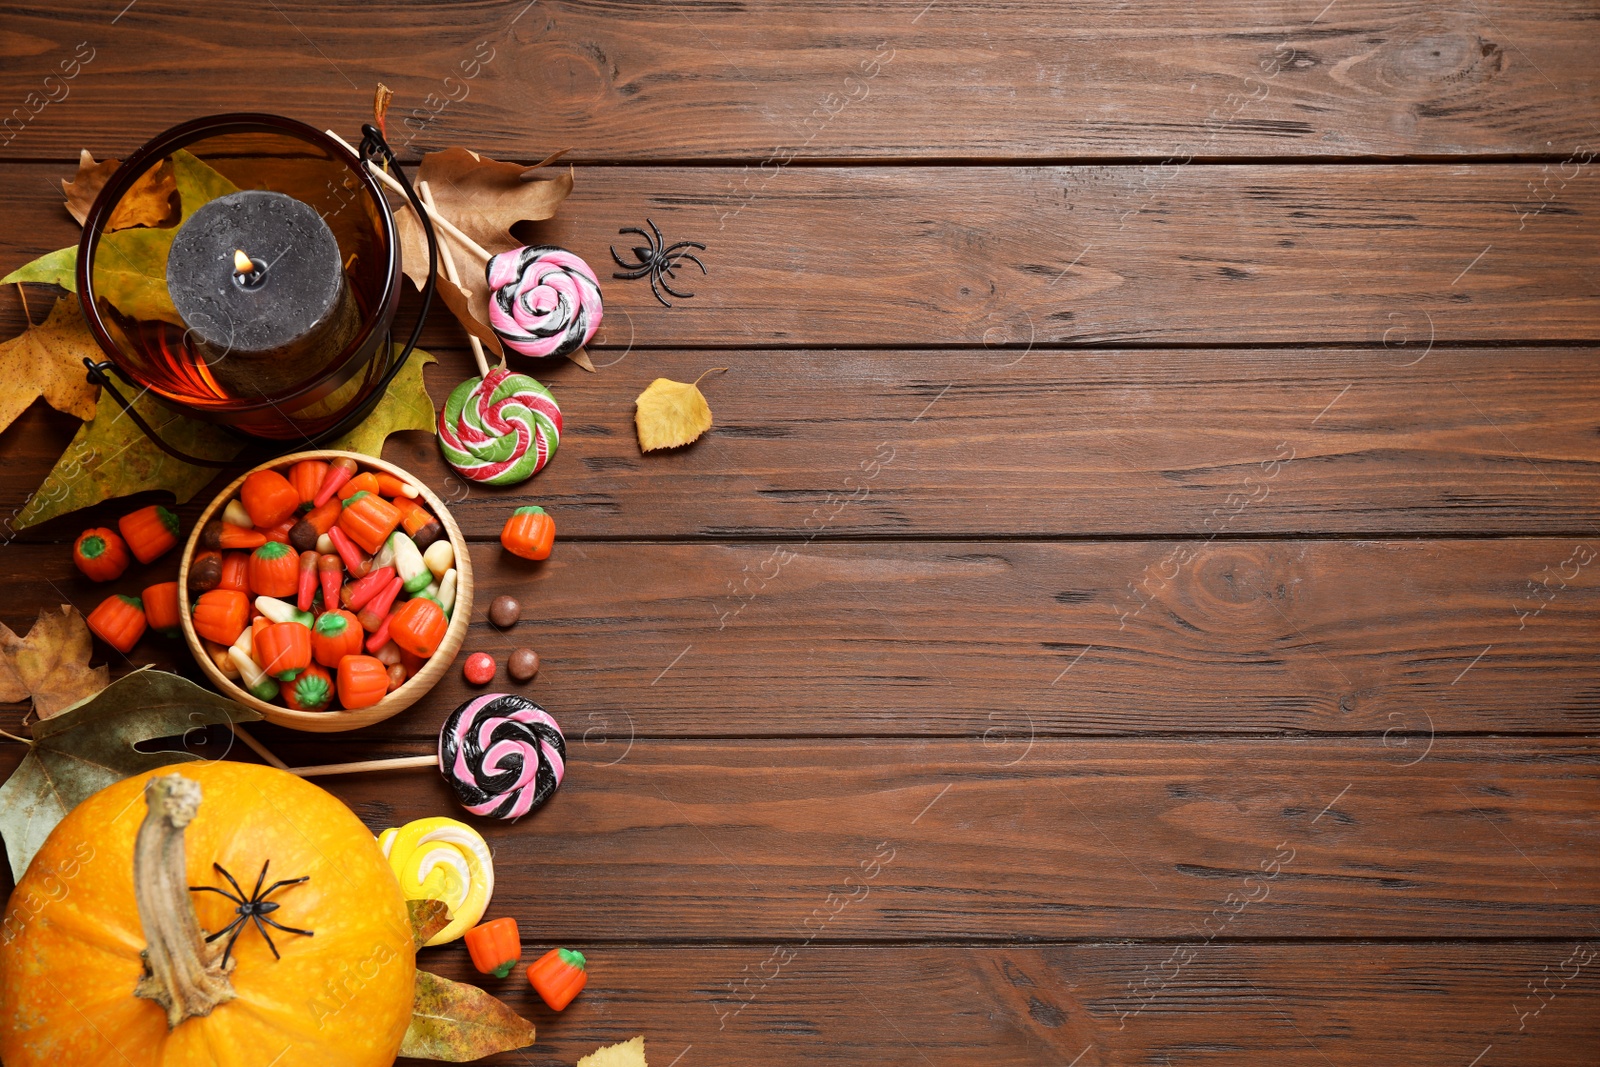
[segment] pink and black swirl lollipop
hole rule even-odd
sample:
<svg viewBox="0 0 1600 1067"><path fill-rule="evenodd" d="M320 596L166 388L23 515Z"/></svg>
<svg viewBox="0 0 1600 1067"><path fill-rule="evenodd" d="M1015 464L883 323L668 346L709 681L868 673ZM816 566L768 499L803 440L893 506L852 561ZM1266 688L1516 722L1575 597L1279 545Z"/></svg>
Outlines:
<svg viewBox="0 0 1600 1067"><path fill-rule="evenodd" d="M558 723L539 704L515 694L485 694L459 706L447 719L440 734L438 766L467 810L475 814L515 820L543 804L560 785L564 775L565 741Z"/></svg>
<svg viewBox="0 0 1600 1067"><path fill-rule="evenodd" d="M602 321L603 309L599 283L592 269L578 256L554 246L525 246L490 257L485 271L490 290L488 323L506 346L529 357L562 356L576 351L591 339Z"/></svg>

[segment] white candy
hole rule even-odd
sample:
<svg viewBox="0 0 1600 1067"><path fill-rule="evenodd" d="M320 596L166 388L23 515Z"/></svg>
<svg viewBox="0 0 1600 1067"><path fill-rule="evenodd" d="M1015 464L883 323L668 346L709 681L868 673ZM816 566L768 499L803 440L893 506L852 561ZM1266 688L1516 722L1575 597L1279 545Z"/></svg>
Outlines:
<svg viewBox="0 0 1600 1067"><path fill-rule="evenodd" d="M457 594L457 571L452 568L446 571L439 584L439 594L438 598L447 615L452 614Z"/></svg>
<svg viewBox="0 0 1600 1067"><path fill-rule="evenodd" d="M445 573L453 567L454 561L454 553L452 543L446 538L441 538L433 543L423 554L423 559L428 569L436 579L442 580Z"/></svg>
<svg viewBox="0 0 1600 1067"><path fill-rule="evenodd" d="M250 656L236 646L229 648L229 656L239 671L240 677L248 690L257 686L263 681L265 676L263 671Z"/></svg>
<svg viewBox="0 0 1600 1067"><path fill-rule="evenodd" d="M431 577L422 554L408 535L401 531L394 531L384 546L392 551L394 565L403 582L406 593L414 595L430 584Z"/></svg>
<svg viewBox="0 0 1600 1067"><path fill-rule="evenodd" d="M372 558L368 573L394 564L396 551L394 544L394 535L390 536Z"/></svg>

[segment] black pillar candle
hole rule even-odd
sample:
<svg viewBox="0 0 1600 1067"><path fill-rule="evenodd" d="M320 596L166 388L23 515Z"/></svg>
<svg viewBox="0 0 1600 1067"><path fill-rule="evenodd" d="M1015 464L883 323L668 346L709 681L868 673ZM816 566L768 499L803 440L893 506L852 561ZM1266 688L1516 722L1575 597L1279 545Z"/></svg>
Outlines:
<svg viewBox="0 0 1600 1067"><path fill-rule="evenodd" d="M188 328L188 338L219 384L238 396L273 396L307 380L336 358L359 328L359 315L347 285L337 242L328 226L310 205L282 193L249 189L221 197L200 207L176 234L167 263L167 285L173 303ZM239 271L245 261L236 257L242 251L252 269Z"/></svg>

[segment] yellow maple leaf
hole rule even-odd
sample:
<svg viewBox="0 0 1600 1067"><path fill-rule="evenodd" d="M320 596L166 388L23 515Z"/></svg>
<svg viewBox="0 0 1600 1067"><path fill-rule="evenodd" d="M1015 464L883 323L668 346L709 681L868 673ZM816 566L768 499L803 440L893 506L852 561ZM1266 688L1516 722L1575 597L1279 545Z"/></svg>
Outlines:
<svg viewBox="0 0 1600 1067"><path fill-rule="evenodd" d="M663 378L656 379L636 400L636 429L641 449L647 451L682 446L694 441L713 425L713 417L707 401L698 388L699 381L713 371L709 370L693 383L682 383ZM713 368L722 372L728 368Z"/></svg>
<svg viewBox="0 0 1600 1067"><path fill-rule="evenodd" d="M10 424L40 395L55 409L86 420L95 416L98 388L88 383L83 358L103 359L102 353L83 319L76 296L59 298L45 322L31 327L13 340L0 344L0 414L0 431Z"/></svg>

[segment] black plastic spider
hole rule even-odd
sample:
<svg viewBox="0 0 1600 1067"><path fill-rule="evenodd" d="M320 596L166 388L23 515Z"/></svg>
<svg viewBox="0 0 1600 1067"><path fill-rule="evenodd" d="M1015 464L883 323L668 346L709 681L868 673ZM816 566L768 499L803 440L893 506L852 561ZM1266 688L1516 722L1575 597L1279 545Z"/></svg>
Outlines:
<svg viewBox="0 0 1600 1067"><path fill-rule="evenodd" d="M675 267L683 260L690 260L706 274L706 266L687 248L706 249L704 244L692 241L683 241L667 246L658 227L647 218L653 236L638 228L626 228L619 230L619 234L636 234L645 239L647 244L643 246L634 246L631 250L638 262L626 263L617 253L614 247L610 249L613 259L624 271L613 273L613 279L634 279L648 275L654 296L666 307L674 306L662 295L662 290L681 299L690 298L695 294L674 289L666 279L675 277Z"/></svg>
<svg viewBox="0 0 1600 1067"><path fill-rule="evenodd" d="M232 932L227 942L222 959L225 964L237 939L244 930L247 920L253 920L277 960L282 958L266 929L268 925L285 932L313 937L313 931L287 927L266 916L280 907L279 903L266 900L277 890L309 881L310 876L278 881L262 890L270 860L264 862L253 893L247 897L239 884L226 869L215 863L212 867L232 885L238 895L214 886L189 886L190 891L210 891L226 897L237 904L237 917L226 926L204 938L208 944Z"/></svg>

